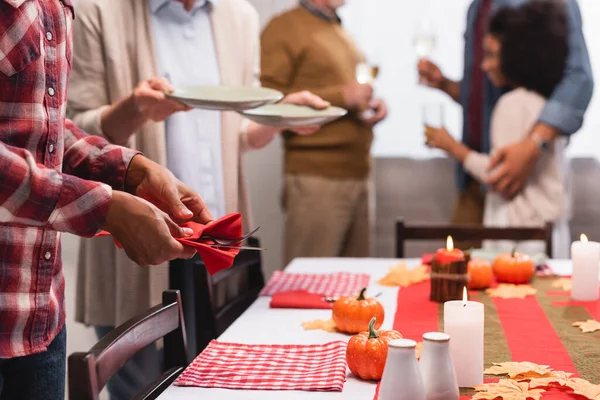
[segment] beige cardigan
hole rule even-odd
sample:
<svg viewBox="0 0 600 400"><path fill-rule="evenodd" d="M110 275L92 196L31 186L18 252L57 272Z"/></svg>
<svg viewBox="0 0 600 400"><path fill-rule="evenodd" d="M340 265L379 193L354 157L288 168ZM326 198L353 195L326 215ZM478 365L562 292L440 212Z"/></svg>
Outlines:
<svg viewBox="0 0 600 400"><path fill-rule="evenodd" d="M483 223L487 226L542 227L546 222L554 223L554 256L568 256L567 248L569 241L568 225L569 215L569 198L566 187L566 162L565 155L566 139L561 137L556 139L547 152L539 159L521 192L511 200L504 199L500 194L490 191L486 192L486 200ZM522 88L517 88L501 97L493 112L490 129L491 151L519 141L526 137L538 119L547 100L535 93ZM490 155L470 151L464 163L465 169L480 182L485 183L489 175L488 167L490 160Z"/></svg>
<svg viewBox="0 0 600 400"><path fill-rule="evenodd" d="M129 95L140 81L158 74L150 23L148 0L80 0L77 4L73 38L75 55L72 68L68 97L68 115L82 128L90 134L101 135L100 114L105 107ZM76 320L87 324L105 326L116 326L160 301L161 292L168 287L168 265L147 269L141 268L129 260L123 251L117 249L110 238L83 239L80 247ZM211 18L222 85L259 85L259 20L256 11L246 0L220 0L211 12ZM248 122L235 113L222 113L222 153L226 212L240 212L249 217L248 198L241 169L241 154L247 147L245 132ZM165 131L163 123L148 123L129 141L128 146L140 150L149 158L166 167Z"/></svg>

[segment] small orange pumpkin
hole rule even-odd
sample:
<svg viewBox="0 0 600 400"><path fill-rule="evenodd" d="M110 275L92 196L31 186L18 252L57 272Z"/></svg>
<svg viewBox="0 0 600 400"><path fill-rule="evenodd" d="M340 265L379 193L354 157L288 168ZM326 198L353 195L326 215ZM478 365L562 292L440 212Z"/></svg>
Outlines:
<svg viewBox="0 0 600 400"><path fill-rule="evenodd" d="M491 263L487 260L474 258L469 261L468 265L469 285L468 284L469 289L484 289L490 287L493 280L494 275Z"/></svg>
<svg viewBox="0 0 600 400"><path fill-rule="evenodd" d="M375 315L377 319L376 329L380 328L384 320L384 310L382 305L374 298L365 298L365 294L366 288L363 288L358 297L343 297L336 301L332 308L332 317L338 330L349 333L358 333L368 330L370 320Z"/></svg>
<svg viewBox="0 0 600 400"><path fill-rule="evenodd" d="M530 282L535 272L535 264L529 256L520 253L512 252L513 253L500 255L493 261L493 271L498 281L503 283L524 284Z"/></svg>
<svg viewBox="0 0 600 400"><path fill-rule="evenodd" d="M374 327L376 323L376 318L374 315L369 324L368 331L359 333L351 338L347 346L346 355L347 364L353 375L365 380L380 380L382 376L387 358L388 346L389 341L402 338L401 334L395 330L383 331L376 331Z"/></svg>

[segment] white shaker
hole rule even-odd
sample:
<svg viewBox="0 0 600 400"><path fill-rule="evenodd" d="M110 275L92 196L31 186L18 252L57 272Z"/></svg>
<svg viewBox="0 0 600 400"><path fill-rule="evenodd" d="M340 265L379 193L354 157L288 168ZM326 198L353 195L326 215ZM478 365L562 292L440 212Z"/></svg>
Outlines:
<svg viewBox="0 0 600 400"><path fill-rule="evenodd" d="M421 375L415 353L416 342L408 339L399 339L388 342L388 353L385 367L380 386L379 395L379 400L426 400L425 387Z"/></svg>
<svg viewBox="0 0 600 400"><path fill-rule="evenodd" d="M451 338L448 334L436 332L431 332L423 335L423 347L419 364L426 391L426 400L459 400L459 390L456 375L451 357L449 343Z"/></svg>

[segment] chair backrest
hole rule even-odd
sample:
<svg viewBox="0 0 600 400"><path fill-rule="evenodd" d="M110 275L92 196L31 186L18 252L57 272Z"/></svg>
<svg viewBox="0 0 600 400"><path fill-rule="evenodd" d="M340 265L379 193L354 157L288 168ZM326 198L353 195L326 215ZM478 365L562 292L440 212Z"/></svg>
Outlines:
<svg viewBox="0 0 600 400"><path fill-rule="evenodd" d="M265 283L262 267L262 260L261 253L257 251L246 251L242 250L235 260L234 264L228 269L219 272L214 275L210 276L201 260L195 259L198 276L198 289L196 293L196 332L198 351L202 351L207 346L211 340L216 338L224 332L257 298ZM226 301L225 305L218 305L214 295L215 289L220 283L225 282L236 276L243 276L247 283L241 286L239 291L234 298ZM255 238L250 238L247 243L253 247L260 247L260 241Z"/></svg>
<svg viewBox="0 0 600 400"><path fill-rule="evenodd" d="M87 353L75 353L69 356L68 365L69 396L70 400L98 400L100 392L109 380L131 357L144 348L160 339L164 339L165 368L166 372L162 375L148 388L135 399L151 400L156 398L165 388L169 386L188 363L186 335L181 305L180 295L178 291L164 291L163 296L163 303L152 308L140 315L131 319L110 332L103 338Z"/></svg>
<svg viewBox="0 0 600 400"><path fill-rule="evenodd" d="M544 227L538 228L526 228L518 227L502 228L465 225L406 225L403 219L399 218L396 222L396 258L405 258L405 242L408 240L423 240L446 239L447 235L451 235L455 241L501 240L521 241L532 240L545 241L546 253L551 259L552 255L552 233L553 229L552 224L548 224Z"/></svg>

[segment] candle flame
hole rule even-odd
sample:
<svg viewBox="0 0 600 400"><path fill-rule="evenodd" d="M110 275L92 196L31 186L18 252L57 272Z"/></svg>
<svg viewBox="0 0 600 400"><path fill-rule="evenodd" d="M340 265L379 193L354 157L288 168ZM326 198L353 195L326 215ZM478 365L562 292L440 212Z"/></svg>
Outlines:
<svg viewBox="0 0 600 400"><path fill-rule="evenodd" d="M463 289L463 307L466 307L466 302L467 304L468 298L467 290L466 286Z"/></svg>
<svg viewBox="0 0 600 400"><path fill-rule="evenodd" d="M581 242L586 243L588 242L588 239L586 235L585 234L581 234L580 239Z"/></svg>
<svg viewBox="0 0 600 400"><path fill-rule="evenodd" d="M449 235L447 238L447 242L446 247L448 251L453 251L454 249L454 245L452 237Z"/></svg>

